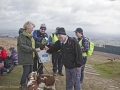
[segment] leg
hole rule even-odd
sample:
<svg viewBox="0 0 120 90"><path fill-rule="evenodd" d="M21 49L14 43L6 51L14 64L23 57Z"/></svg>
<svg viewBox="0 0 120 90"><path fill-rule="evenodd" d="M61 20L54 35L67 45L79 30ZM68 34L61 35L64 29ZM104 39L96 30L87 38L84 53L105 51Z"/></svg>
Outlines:
<svg viewBox="0 0 120 90"><path fill-rule="evenodd" d="M63 63L62 60L62 55L59 51L58 60L58 73L62 76L64 76L62 72Z"/></svg>
<svg viewBox="0 0 120 90"><path fill-rule="evenodd" d="M33 70L33 71L37 71L37 61L38 60L34 59Z"/></svg>
<svg viewBox="0 0 120 90"><path fill-rule="evenodd" d="M87 57L83 57L84 64L81 68L81 76L80 80L81 84L82 84L84 77L84 70L87 59Z"/></svg>
<svg viewBox="0 0 120 90"><path fill-rule="evenodd" d="M32 65L23 65L23 72L20 83L21 87L23 85L25 85L26 81L26 80L28 76L32 71L31 68L32 70Z"/></svg>
<svg viewBox="0 0 120 90"><path fill-rule="evenodd" d="M58 61L57 56L58 58L58 53L56 52L55 51L52 55L52 60L53 72L53 76L56 76L57 72L56 74L57 70L58 62L57 64Z"/></svg>
<svg viewBox="0 0 120 90"><path fill-rule="evenodd" d="M52 60L53 68L53 72L57 72L57 65L58 59L57 61L58 53L56 52L52 54Z"/></svg>
<svg viewBox="0 0 120 90"><path fill-rule="evenodd" d="M53 86L52 85L52 90L56 90L55 86L55 82Z"/></svg>
<svg viewBox="0 0 120 90"><path fill-rule="evenodd" d="M81 89L80 85L81 87L80 82L80 81L81 69L79 72L76 68L74 73L76 73L75 77L74 78L74 90L80 90Z"/></svg>
<svg viewBox="0 0 120 90"><path fill-rule="evenodd" d="M72 76L70 70L70 69L65 68L66 76L66 90L72 90L73 86L72 81L71 77L72 79Z"/></svg>
<svg viewBox="0 0 120 90"><path fill-rule="evenodd" d="M72 90L72 89L74 85L74 90L80 90L80 71L79 71L75 68L71 69L69 69L69 74L66 74L66 79L67 77L66 82L66 90Z"/></svg>
<svg viewBox="0 0 120 90"><path fill-rule="evenodd" d="M84 64L81 68L81 72L80 83L82 84L84 77L84 69L85 65Z"/></svg>
<svg viewBox="0 0 120 90"><path fill-rule="evenodd" d="M3 72L7 72L7 69L4 67L0 70L0 74L3 74Z"/></svg>

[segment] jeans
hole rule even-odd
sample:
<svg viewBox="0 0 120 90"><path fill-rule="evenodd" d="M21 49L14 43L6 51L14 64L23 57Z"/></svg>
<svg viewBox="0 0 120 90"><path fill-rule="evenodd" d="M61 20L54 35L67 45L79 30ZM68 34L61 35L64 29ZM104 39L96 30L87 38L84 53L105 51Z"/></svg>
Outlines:
<svg viewBox="0 0 120 90"><path fill-rule="evenodd" d="M69 69L65 68L66 76L66 90L72 90L73 86L74 86L74 90L80 90L80 74L81 76L80 72L82 71L78 71L77 68Z"/></svg>
<svg viewBox="0 0 120 90"><path fill-rule="evenodd" d="M62 72L63 63L62 62L62 54L60 52L56 52L52 54L52 62L53 68L53 72L56 72L58 68L58 72Z"/></svg>
<svg viewBox="0 0 120 90"><path fill-rule="evenodd" d="M23 65L23 73L21 78L20 85L25 85L26 81L26 80L28 76L32 71L33 69L33 65Z"/></svg>
<svg viewBox="0 0 120 90"><path fill-rule="evenodd" d="M87 59L87 57L83 57L84 64L81 68L81 76L80 80L81 84L83 83L84 75L84 70Z"/></svg>
<svg viewBox="0 0 120 90"><path fill-rule="evenodd" d="M0 70L0 74L3 74L3 72L7 72L7 69L4 67Z"/></svg>

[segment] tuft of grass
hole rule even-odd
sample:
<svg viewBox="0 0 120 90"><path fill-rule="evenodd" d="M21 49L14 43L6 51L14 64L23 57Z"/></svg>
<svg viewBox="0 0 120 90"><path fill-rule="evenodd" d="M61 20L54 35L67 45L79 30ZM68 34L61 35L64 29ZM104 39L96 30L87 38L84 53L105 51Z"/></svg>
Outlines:
<svg viewBox="0 0 120 90"><path fill-rule="evenodd" d="M120 76L120 62L115 61L113 62L108 62L100 64L98 64L94 65L94 68L103 75L103 77L109 78L113 78L118 77Z"/></svg>

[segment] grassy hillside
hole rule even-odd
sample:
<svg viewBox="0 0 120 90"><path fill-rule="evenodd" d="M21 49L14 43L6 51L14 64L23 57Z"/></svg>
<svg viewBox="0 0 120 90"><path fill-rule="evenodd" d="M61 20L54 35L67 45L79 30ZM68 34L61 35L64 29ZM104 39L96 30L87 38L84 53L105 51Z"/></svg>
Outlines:
<svg viewBox="0 0 120 90"><path fill-rule="evenodd" d="M95 76L97 75L85 73L85 77L84 81L82 85L82 89L85 90L120 90L120 84L119 86L120 81L120 77L119 79L120 73L120 62L119 55L116 61L112 62L108 60L107 59L112 56L116 56L114 55L102 53L94 52L94 54L92 56L88 57L87 64L92 66L94 70L95 67L95 69L99 74L100 72L100 76ZM19 86L20 79L22 74L22 66L16 66L11 73L5 73L4 72L5 76L0 76L0 90L18 90ZM10 46L14 46L16 49L16 43L17 45L16 39L8 38L0 38L0 45L6 46L4 47L7 49L7 51ZM65 76L59 76L58 74L55 78L56 78L56 84L57 82L56 86L57 90L65 90ZM51 75L52 73L52 66L51 62L44 64L47 69L50 73ZM65 75L65 72L63 67L63 71L64 75ZM44 73L48 73L45 70L44 68ZM89 70L90 72L92 71L90 70ZM9 55L9 50L8 53ZM85 70L86 72L86 67ZM115 86L113 87L110 86ZM115 88L113 89L110 88Z"/></svg>

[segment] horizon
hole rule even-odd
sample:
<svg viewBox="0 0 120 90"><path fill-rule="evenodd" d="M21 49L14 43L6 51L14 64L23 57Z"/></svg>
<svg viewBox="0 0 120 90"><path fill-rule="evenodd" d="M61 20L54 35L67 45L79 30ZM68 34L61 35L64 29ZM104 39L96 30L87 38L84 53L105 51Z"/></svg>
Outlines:
<svg viewBox="0 0 120 90"><path fill-rule="evenodd" d="M91 32L92 31L85 31L84 29L83 33L85 34L89 34L87 33L92 34L96 34L100 35L98 34L107 35L120 35L120 32L115 32L117 33L113 32L103 32L95 31L95 30ZM20 30L18 29L4 29L6 28L2 29L0 27L0 31L15 31L18 32ZM55 30L53 29L47 29L46 32L52 33L50 32L54 33ZM66 34L68 32L69 33L70 32L74 32L76 30L66 30ZM38 29L34 28L36 29L33 30L40 30ZM3 33L5 32L1 32Z"/></svg>

